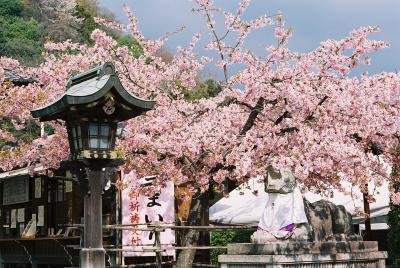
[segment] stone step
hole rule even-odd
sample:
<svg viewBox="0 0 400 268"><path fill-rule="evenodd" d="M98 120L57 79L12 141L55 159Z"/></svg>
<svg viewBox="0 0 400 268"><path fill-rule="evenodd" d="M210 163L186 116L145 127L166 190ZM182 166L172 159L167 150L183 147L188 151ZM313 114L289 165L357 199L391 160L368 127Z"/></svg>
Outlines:
<svg viewBox="0 0 400 268"><path fill-rule="evenodd" d="M316 268L358 268L362 267L369 268L385 268L385 260L387 257L387 252L359 252L357 253L320 254L318 254L268 255L222 255L218 256L218 260L221 265L221 268L273 268L289 268L293 267Z"/></svg>
<svg viewBox="0 0 400 268"><path fill-rule="evenodd" d="M282 243L276 242L272 242L268 244L243 243L237 244L228 244L228 255L279 255L302 254L329 254L346 253L369 252L374 252L378 251L378 245L377 241L334 241L330 242L288 242Z"/></svg>

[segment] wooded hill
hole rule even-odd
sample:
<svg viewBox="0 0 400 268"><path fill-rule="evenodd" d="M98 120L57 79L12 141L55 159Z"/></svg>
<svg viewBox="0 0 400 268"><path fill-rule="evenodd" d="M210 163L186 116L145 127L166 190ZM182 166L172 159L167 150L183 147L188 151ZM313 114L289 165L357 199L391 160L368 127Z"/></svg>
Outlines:
<svg viewBox="0 0 400 268"><path fill-rule="evenodd" d="M69 40L76 42L88 44L92 43L90 36L93 30L102 27L95 23L94 17L100 17L109 20L115 20L115 16L111 11L100 8L97 0L81 0L77 1L61 0L0 0L0 56L5 56L17 59L24 65L33 66L39 64L42 60L43 45L47 41L54 41L59 42ZM119 32L107 30L107 32L115 38L123 45L134 45L136 41L130 37L126 36Z"/></svg>

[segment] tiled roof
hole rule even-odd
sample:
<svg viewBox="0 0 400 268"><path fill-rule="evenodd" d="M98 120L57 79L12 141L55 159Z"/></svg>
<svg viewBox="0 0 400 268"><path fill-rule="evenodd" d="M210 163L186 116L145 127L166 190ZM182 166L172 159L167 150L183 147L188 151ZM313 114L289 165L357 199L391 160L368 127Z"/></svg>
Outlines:
<svg viewBox="0 0 400 268"><path fill-rule="evenodd" d="M9 81L17 85L24 85L35 82L36 80L35 78L31 77L24 77L20 75L15 71L13 70L5 70L4 76L4 80L7 81Z"/></svg>

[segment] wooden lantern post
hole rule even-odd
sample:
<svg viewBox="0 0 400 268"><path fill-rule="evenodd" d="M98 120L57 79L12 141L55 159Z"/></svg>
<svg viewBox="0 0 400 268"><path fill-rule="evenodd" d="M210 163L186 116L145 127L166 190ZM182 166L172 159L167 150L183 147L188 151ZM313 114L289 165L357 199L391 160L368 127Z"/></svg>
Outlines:
<svg viewBox="0 0 400 268"><path fill-rule="evenodd" d="M105 251L103 247L102 222L102 192L107 175L106 168L114 168L124 163L123 159L118 156L115 150L115 144L118 122L134 118L154 108L154 102L140 99L127 91L122 85L112 63L105 63L88 71L71 77L68 82L67 88L63 96L48 106L31 111L32 116L43 122L58 119L64 120L66 123L70 148L70 157L68 161L62 161L62 166L74 171L77 176L85 194L84 203L84 240L83 247L80 253L80 267L87 268L94 268L105 267Z"/></svg>

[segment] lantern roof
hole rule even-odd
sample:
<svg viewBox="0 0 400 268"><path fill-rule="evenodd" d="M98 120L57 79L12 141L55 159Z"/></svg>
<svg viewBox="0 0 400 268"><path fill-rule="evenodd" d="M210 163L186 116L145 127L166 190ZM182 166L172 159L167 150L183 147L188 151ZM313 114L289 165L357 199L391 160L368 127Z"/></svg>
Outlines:
<svg viewBox="0 0 400 268"><path fill-rule="evenodd" d="M31 111L32 116L36 118L40 118L40 121L46 121L58 119L69 120L76 118L90 118L102 116L109 120L122 121L135 117L145 112L154 108L154 101L146 100L140 98L127 91L122 84L118 76L112 63L107 62L88 71L73 76L69 79L65 93L55 101L47 106L37 109ZM102 109L106 114L100 115Z"/></svg>

